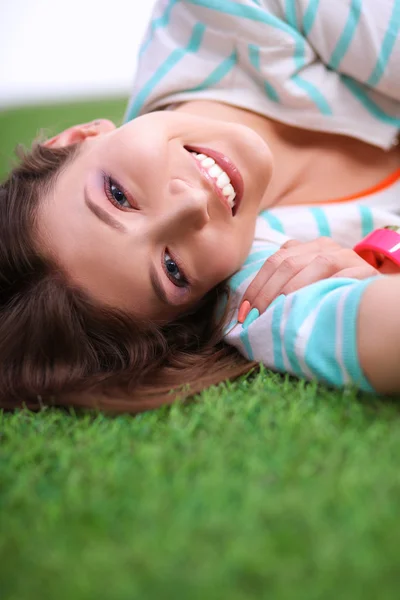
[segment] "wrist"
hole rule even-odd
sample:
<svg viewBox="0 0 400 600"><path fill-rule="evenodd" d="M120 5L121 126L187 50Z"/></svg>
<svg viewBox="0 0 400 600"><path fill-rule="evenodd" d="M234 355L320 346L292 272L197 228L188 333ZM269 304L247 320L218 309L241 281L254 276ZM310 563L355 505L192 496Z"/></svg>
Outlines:
<svg viewBox="0 0 400 600"><path fill-rule="evenodd" d="M400 270L400 228L393 226L388 226L373 231L352 248L358 255L375 268L378 269L385 263L389 262L396 270Z"/></svg>

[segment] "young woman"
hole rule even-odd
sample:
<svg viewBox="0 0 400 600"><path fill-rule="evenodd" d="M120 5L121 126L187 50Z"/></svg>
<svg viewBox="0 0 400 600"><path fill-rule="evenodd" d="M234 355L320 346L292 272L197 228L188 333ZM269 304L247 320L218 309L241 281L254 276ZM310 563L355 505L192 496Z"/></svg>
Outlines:
<svg viewBox="0 0 400 600"><path fill-rule="evenodd" d="M324 380L334 385L357 384L360 388L387 393L399 391L400 321L396 304L400 287L394 237L389 248L366 240L355 252L351 248L374 229L398 225L400 155L396 145L400 112L398 3L394 0L382 2L349 0L333 8L330 0L286 1L175 0L158 3L141 51L133 95L124 125L118 129L106 119L75 126L31 149L0 189L0 404L9 409L23 402L33 408L43 403L94 406L110 410L140 411L175 399L170 391L184 385L182 396L246 371L258 360L275 369ZM385 240L397 232L383 230Z"/></svg>

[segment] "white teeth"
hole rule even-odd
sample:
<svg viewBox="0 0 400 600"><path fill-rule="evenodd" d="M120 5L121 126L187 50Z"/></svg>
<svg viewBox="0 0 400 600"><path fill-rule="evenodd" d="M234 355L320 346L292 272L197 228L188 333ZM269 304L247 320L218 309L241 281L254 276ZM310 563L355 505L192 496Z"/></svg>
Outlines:
<svg viewBox="0 0 400 600"><path fill-rule="evenodd" d="M235 204L235 199L236 195L233 187L229 182L229 184L225 186L222 190L223 194L227 197L228 203L229 203L232 209Z"/></svg>
<svg viewBox="0 0 400 600"><path fill-rule="evenodd" d="M228 182L227 186L226 184L222 190L224 195L229 196L236 193L235 192L233 187L230 182L229 184Z"/></svg>
<svg viewBox="0 0 400 600"><path fill-rule="evenodd" d="M229 184L230 184L230 180L228 176L224 171L218 178L217 181L217 186L222 189Z"/></svg>
<svg viewBox="0 0 400 600"><path fill-rule="evenodd" d="M216 164L213 165L213 166L208 169L209 174L213 177L217 179L223 172L223 170Z"/></svg>
<svg viewBox="0 0 400 600"><path fill-rule="evenodd" d="M228 203L232 209L235 205L236 193L231 183L228 175L216 164L214 159L203 154L198 154L195 152L191 152L196 159L200 162L203 167L207 169L210 176L216 179L216 183L218 187L222 190L223 195L227 198Z"/></svg>
<svg viewBox="0 0 400 600"><path fill-rule="evenodd" d="M215 160L210 157L207 157L207 158L201 161L201 165L206 168L208 168L214 165L215 164Z"/></svg>

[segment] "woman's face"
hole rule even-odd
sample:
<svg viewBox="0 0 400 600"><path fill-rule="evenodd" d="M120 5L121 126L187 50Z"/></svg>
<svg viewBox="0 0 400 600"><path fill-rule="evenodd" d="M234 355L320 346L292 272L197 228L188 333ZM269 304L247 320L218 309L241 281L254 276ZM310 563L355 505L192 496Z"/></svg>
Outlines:
<svg viewBox="0 0 400 600"><path fill-rule="evenodd" d="M46 143L49 147L81 142L81 148L75 159L61 172L52 190L41 204L39 215L39 232L46 251L56 257L72 279L100 302L127 311L136 316L162 321L171 319L191 308L212 288L239 269L248 254L261 201L271 177L272 161L270 152L264 141L251 129L245 126L172 111L160 111L141 116L119 128L105 120L71 128ZM188 147L220 152L231 160L240 172L244 185L243 196L235 215L221 199L209 177L204 174L197 159L188 151Z"/></svg>

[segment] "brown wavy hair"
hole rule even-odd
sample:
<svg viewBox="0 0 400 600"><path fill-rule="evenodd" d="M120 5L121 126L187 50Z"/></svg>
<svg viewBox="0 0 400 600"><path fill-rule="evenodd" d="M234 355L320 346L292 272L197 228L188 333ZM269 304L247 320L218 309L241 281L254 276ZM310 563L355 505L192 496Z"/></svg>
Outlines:
<svg viewBox="0 0 400 600"><path fill-rule="evenodd" d="M186 314L164 326L138 320L121 311L101 306L70 281L61 267L41 251L37 233L37 210L42 196L50 191L57 177L79 151L79 145L54 149L36 143L29 152L18 150L20 162L0 186L0 408L11 409L25 405L34 410L46 405L96 408L113 412L138 412L190 396L215 383L236 377L254 366L240 356L236 350L222 342L222 322L217 324L215 316L218 300L225 289L224 283L210 291L192 314Z"/></svg>

